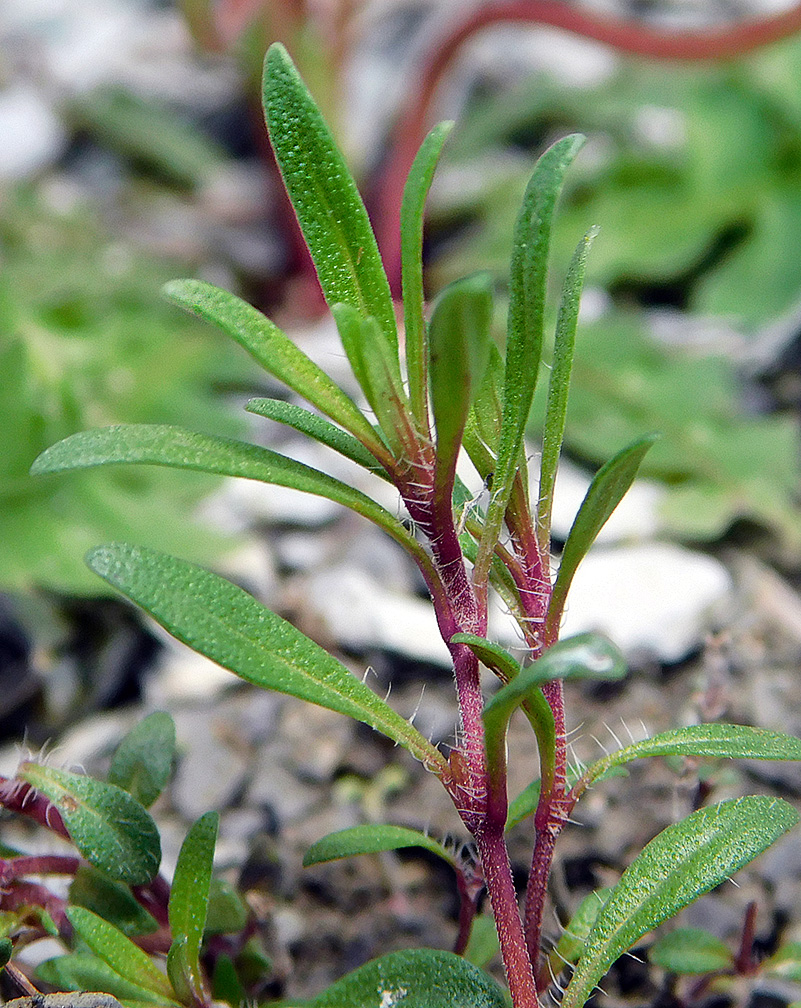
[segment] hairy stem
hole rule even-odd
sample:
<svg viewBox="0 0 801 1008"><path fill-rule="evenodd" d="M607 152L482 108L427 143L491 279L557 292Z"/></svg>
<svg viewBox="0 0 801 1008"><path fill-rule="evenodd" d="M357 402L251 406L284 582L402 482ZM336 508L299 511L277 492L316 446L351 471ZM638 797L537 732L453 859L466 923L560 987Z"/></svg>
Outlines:
<svg viewBox="0 0 801 1008"><path fill-rule="evenodd" d="M514 1008L537 1008L538 1004L531 959L528 953L517 901L503 829L493 824L484 831L477 832L475 836L498 934L504 967Z"/></svg>
<svg viewBox="0 0 801 1008"><path fill-rule="evenodd" d="M544 779L534 819L536 834L536 839L527 886L524 917L526 938L529 954L536 968L540 956L543 916L548 884L556 841L566 820L566 808L567 794L566 775L567 765L563 689L561 681L557 680L544 684L543 692L554 714L555 730L555 754L553 778L549 788Z"/></svg>

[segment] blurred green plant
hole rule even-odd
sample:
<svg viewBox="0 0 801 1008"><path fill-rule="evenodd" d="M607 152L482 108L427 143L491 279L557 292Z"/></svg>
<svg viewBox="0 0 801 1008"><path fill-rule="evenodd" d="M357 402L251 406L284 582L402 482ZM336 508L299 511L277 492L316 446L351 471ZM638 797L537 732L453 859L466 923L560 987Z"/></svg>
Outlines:
<svg viewBox="0 0 801 1008"><path fill-rule="evenodd" d="M0 427L7 433L0 461L0 589L25 591L37 586L68 592L97 592L96 579L88 577L80 555L102 536L131 535L162 546L179 544L198 559L217 556L226 543L222 534L186 518L217 482L213 477L161 471L104 471L76 480L32 483L27 474L32 459L55 439L91 424L169 418L219 433L235 434L244 428L220 396L220 390L244 382L249 372L245 359L211 339L200 325L153 299L151 291L175 273L176 263L163 262L114 240L85 206L58 212L29 187L6 190L0 204Z"/></svg>
<svg viewBox="0 0 801 1008"><path fill-rule="evenodd" d="M513 183L524 186L529 147L538 148L544 138L581 124L595 156L587 156L566 191L565 210L554 231L554 253L564 263L572 252L572 237L585 219L596 220L599 230L586 280L641 302L645 299L731 319L752 329L795 307L801 297L801 262L796 254L801 238L801 106L796 83L801 69L801 43L795 38L736 62L697 67L662 67L628 60L606 81L589 92L539 76L517 90L474 101L449 155L449 164L463 166L482 158L482 188L453 187L433 193L433 213L467 216L472 224L461 241L452 241L441 271L448 279L480 265L503 277L504 259L503 237L513 221L517 196ZM486 172L488 151L498 151L498 172Z"/></svg>

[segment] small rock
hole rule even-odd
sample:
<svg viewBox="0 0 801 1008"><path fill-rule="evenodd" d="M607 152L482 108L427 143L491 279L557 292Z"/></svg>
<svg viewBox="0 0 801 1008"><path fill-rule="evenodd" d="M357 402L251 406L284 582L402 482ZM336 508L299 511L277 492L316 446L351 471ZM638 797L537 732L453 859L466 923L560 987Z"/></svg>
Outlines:
<svg viewBox="0 0 801 1008"><path fill-rule="evenodd" d="M626 494L599 533L596 542L602 545L610 543L642 540L657 535L663 526L659 513L667 492L661 484L645 480L637 480ZM561 459L555 486L552 528L555 538L565 541L591 482L591 475L568 460ZM536 500L537 489L535 474L531 485L532 499Z"/></svg>
<svg viewBox="0 0 801 1008"><path fill-rule="evenodd" d="M172 791L174 805L187 820L195 820L206 811L224 808L233 798L244 783L248 768L248 760L243 748L231 744L236 737L237 727L234 722L229 724L224 714L203 710L185 710L174 713L179 755L178 767Z"/></svg>
<svg viewBox="0 0 801 1008"><path fill-rule="evenodd" d="M144 689L149 707L170 709L176 702L209 699L233 684L236 680L233 674L170 637L166 632L157 630L165 644L157 670L148 679Z"/></svg>
<svg viewBox="0 0 801 1008"><path fill-rule="evenodd" d="M332 638L343 647L356 653L363 653L375 649L397 653L418 660L448 667L451 663L448 651L439 634L432 606L428 601L389 589L358 567L343 564L338 568L322 571L307 580L304 586L305 602L324 622Z"/></svg>
<svg viewBox="0 0 801 1008"><path fill-rule="evenodd" d="M0 179L22 179L40 171L57 160L67 145L66 131L52 107L35 88L22 84L0 91L0 136L4 137L0 148Z"/></svg>
<svg viewBox="0 0 801 1008"><path fill-rule="evenodd" d="M586 631L597 631L606 634L627 653L646 652L667 663L678 662L702 643L705 634L731 599L732 581L726 568L716 560L674 545L654 542L636 546L592 550L579 567L569 594L561 635L566 636Z"/></svg>

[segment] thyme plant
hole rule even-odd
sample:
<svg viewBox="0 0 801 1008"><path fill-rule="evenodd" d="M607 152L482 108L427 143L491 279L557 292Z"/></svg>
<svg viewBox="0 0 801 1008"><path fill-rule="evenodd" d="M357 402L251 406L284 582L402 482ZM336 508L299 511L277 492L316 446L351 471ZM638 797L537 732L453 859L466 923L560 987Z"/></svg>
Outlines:
<svg viewBox="0 0 801 1008"><path fill-rule="evenodd" d="M197 280L172 281L165 290L171 301L222 328L311 408L269 398L250 401L248 410L298 430L394 485L410 519L405 522L356 488L266 448L166 426L123 425L76 434L46 450L33 465L37 473L134 462L193 469L274 483L335 500L375 523L410 554L426 582L439 628L452 659L459 716L457 742L447 754L435 746L336 659L239 588L200 567L142 546L115 544L98 547L87 558L91 568L189 646L251 683L298 697L357 719L404 747L440 780L478 851L476 870L428 835L390 825L346 830L321 839L308 853L306 863L417 844L439 854L454 866L462 905L456 953L416 949L388 954L338 981L309 1004L355 1008L501 1008L507 996L493 979L463 958L483 887L489 895L512 1006L531 1008L564 970L571 975L560 1001L564 1008L581 1008L610 965L638 939L759 854L798 821L796 810L780 799L749 795L700 809L651 840L613 888L586 903L553 950L542 941L543 909L555 843L587 786L633 759L665 755L801 760L801 741L776 732L722 724L693 725L634 742L575 772L567 765L564 680L620 677L626 669L615 646L594 634L558 640L567 594L578 565L631 483L654 437L647 436L624 448L597 473L574 521L552 579L550 525L583 274L593 232L582 237L564 282L557 318L539 463L538 493L530 496L524 433L540 368L546 315L547 260L552 221L563 177L583 142L579 135L562 138L541 156L526 190L512 245L505 348L494 341L492 284L486 275L473 275L444 289L426 318L421 260L424 201L451 125L436 126L422 145L406 181L401 212L404 354L390 290L364 206L326 125L282 46L274 45L265 59L264 105L272 146L366 408L352 399L267 318L235 296ZM68 909L69 921L95 953L162 1003L210 1006L212 997L199 954L208 905L214 826L205 816L190 831L169 899L168 979L127 937L124 945L84 907ZM19 770L19 787L40 791L90 862L120 875L113 843L97 836L85 810L99 804L119 835L124 814L110 815L110 797L138 787L129 755L111 784L75 785L81 778L29 762ZM507 726L518 707L528 719L539 754L539 779L510 805L507 790ZM517 621L526 652L522 663L486 636L490 591L496 591ZM505 842L507 826L529 818L533 821L532 861L521 909ZM153 879L159 861L142 804L132 845L149 851L121 881L150 887L151 904L167 898ZM455 472L463 450L490 492L486 509L479 508ZM500 687L487 697L481 683L481 665L496 673ZM153 746L139 743L136 758L149 762ZM0 797L13 805L15 792L7 787Z"/></svg>

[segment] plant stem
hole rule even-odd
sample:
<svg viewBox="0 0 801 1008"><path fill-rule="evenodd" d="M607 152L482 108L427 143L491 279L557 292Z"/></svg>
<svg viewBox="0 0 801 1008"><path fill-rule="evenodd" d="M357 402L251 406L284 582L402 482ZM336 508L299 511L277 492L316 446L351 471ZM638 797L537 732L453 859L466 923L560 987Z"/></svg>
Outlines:
<svg viewBox="0 0 801 1008"><path fill-rule="evenodd" d="M555 754L553 778L550 788L543 787L535 814L536 839L527 886L524 920L527 945L530 957L536 968L539 960L542 932L542 924L547 888L556 841L566 820L566 744L563 689L561 681L557 680L543 685L543 692L554 714L555 730ZM547 981L539 978L542 985L547 987Z"/></svg>
<svg viewBox="0 0 801 1008"><path fill-rule="evenodd" d="M495 823L490 823L485 830L477 831L475 837L496 924L505 972L514 1008L537 1008L538 1003L531 959L527 950L525 937L520 916L503 829Z"/></svg>
<svg viewBox="0 0 801 1008"><path fill-rule="evenodd" d="M742 976L748 976L753 974L757 965L754 954L754 946L755 930L758 906L756 901L752 900L747 904L738 953L735 960L735 966L738 974Z"/></svg>

